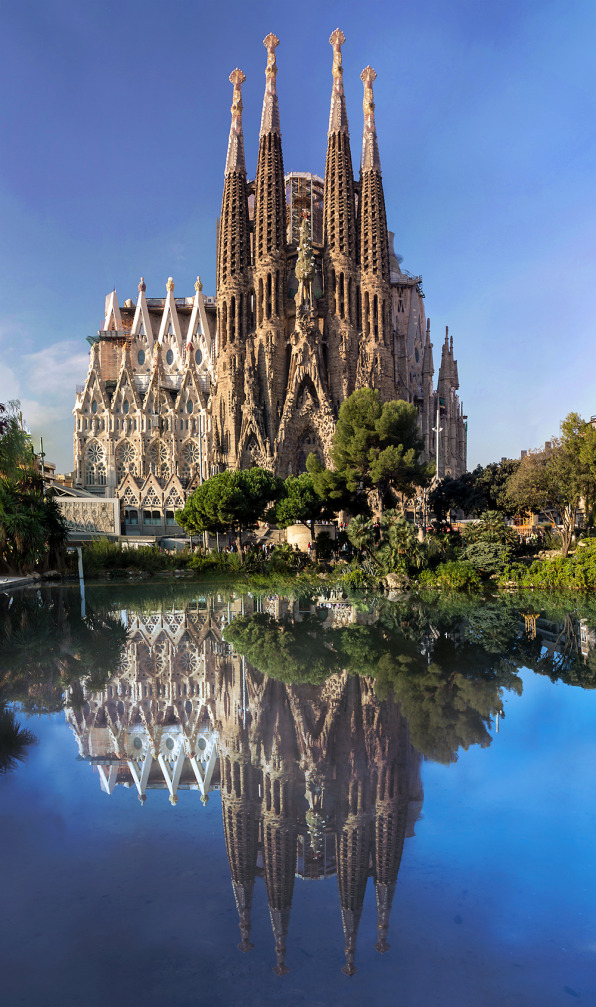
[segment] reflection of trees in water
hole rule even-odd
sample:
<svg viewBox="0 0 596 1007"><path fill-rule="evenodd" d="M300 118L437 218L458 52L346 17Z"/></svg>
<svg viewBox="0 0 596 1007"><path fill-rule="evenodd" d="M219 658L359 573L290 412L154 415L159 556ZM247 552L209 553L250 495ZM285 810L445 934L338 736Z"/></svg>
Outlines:
<svg viewBox="0 0 596 1007"><path fill-rule="evenodd" d="M502 710L502 690L522 691L515 656L509 651L519 632L514 612L506 619L496 606L470 613L467 620L449 611L441 613L427 607L384 603L378 607L372 624L357 624L327 629L315 615L296 622L290 618L279 620L263 614L239 617L225 630L225 638L254 665L267 674L287 682L320 682L333 672L343 671L374 678L376 694L383 700L392 695L400 702L409 723L412 744L424 755L442 762L455 761L459 747L466 749L472 744L489 745L491 719Z"/></svg>
<svg viewBox="0 0 596 1007"><path fill-rule="evenodd" d="M25 760L28 747L37 743L36 737L32 732L20 725L13 711L7 708L4 703L0 701L0 775L13 771L19 763Z"/></svg>
<svg viewBox="0 0 596 1007"><path fill-rule="evenodd" d="M490 744L491 718L501 711L503 689L522 690L517 668L531 659L545 661L539 640L527 638L518 607L506 600L474 605L447 597L433 605L377 599L354 606L342 600L273 598L205 599L159 612L146 603L127 613L128 639L115 658L112 677L102 684L71 685L69 719L80 743L80 754L103 772L106 794L119 785L134 786L144 802L150 789L169 789L173 805L179 789L200 786L203 801L220 785L224 831L243 950L250 951L252 895L260 877L265 885L275 947L277 973L283 975L295 876L313 879L337 875L347 974L355 970L356 939L367 886L372 877L377 909L377 951L386 952L389 917L404 844L421 810L420 753L447 763L456 758L459 748ZM572 653L559 638L558 663Z"/></svg>
<svg viewBox="0 0 596 1007"><path fill-rule="evenodd" d="M62 708L64 688L72 683L84 680L98 686L116 668L126 637L126 631L116 614L109 610L95 610L88 605L86 619L81 618L79 591L68 588L52 588L25 592L16 596L0 595L0 695L6 699L20 702L24 710L30 712L52 712Z"/></svg>

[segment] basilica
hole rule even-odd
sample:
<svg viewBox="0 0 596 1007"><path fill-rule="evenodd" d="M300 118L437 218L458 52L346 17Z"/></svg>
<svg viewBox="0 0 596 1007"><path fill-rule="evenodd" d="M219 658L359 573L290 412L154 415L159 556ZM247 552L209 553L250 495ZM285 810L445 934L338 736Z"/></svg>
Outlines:
<svg viewBox="0 0 596 1007"><path fill-rule="evenodd" d="M343 79L342 48L345 38L338 28L329 37L333 52L331 97L324 180L311 172L284 174L280 112L276 88L278 39L271 33L266 38L265 86L255 179L247 178L242 120L244 72L237 68L229 75L233 88L230 129L217 240L217 281L215 297L204 296L198 277L193 296L176 297L173 277L167 280L165 297L148 297L142 277L136 299L119 304L115 290L106 297L103 327L91 342L89 370L84 384L78 387L75 401L74 487L102 496L117 496L123 501L127 530L161 533L175 527L174 514L197 484L222 469L260 465L283 477L303 471L310 452L328 464L340 404L357 388L377 388L382 400L402 399L417 405L425 458L438 462L438 475L458 475L466 471L466 420L458 395L459 380L452 339L446 330L436 385L430 324L425 315L422 277L402 270L387 225L373 91L376 72L369 66L363 70L363 137L359 180L354 177Z"/></svg>

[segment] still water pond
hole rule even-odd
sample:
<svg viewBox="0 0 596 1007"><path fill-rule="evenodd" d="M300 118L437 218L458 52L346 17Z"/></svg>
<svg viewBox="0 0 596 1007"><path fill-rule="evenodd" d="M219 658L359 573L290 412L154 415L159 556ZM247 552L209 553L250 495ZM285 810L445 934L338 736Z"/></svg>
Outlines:
<svg viewBox="0 0 596 1007"><path fill-rule="evenodd" d="M374 1007L531 1007L596 1002L596 783L596 608L581 602L510 598L480 603L438 598L431 604L368 598L204 595L172 585L88 589L83 619L78 591L64 587L0 596L1 639L0 682L5 735L11 712L38 740L11 762L7 739L1 741L5 772L0 778L0 849L4 903L2 1002L8 1005L274 1005L370 1005Z"/></svg>

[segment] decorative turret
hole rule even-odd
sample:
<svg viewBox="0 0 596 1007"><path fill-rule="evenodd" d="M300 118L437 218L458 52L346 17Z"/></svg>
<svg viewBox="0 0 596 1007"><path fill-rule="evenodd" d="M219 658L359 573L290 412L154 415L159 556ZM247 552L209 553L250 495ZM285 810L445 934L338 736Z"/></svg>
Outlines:
<svg viewBox="0 0 596 1007"><path fill-rule="evenodd" d="M229 78L233 86L232 116L227 155L218 246L217 281L218 295L229 285L239 281L250 264L249 221L244 148L242 126L242 103L241 88L246 78L244 73L238 68L231 73Z"/></svg>
<svg viewBox="0 0 596 1007"><path fill-rule="evenodd" d="M283 162L279 111L276 84L277 69L275 52L280 40L271 32L263 42L267 50L266 85L262 111L255 191L254 255L256 264L285 251L286 217Z"/></svg>
<svg viewBox="0 0 596 1007"><path fill-rule="evenodd" d="M284 173L278 100L276 89L277 68L275 54L279 39L271 33L266 36L263 43L267 51L266 83L262 112L255 187L254 226L254 289L256 313L255 325L257 340L260 344L259 361L260 388L263 398L265 426L271 447L274 442L285 390L285 299L286 277L286 214Z"/></svg>
<svg viewBox="0 0 596 1007"><path fill-rule="evenodd" d="M371 383L379 389L383 398L392 398L395 381L393 355L389 245L385 205L374 113L373 84L378 74L368 65L361 73L364 89L363 107L364 119L361 164L361 177L358 216L360 247L362 314L362 339L369 347L369 354L373 357Z"/></svg>
<svg viewBox="0 0 596 1007"><path fill-rule="evenodd" d="M432 379L434 372L433 355L432 353L433 345L430 339L430 319L427 319L427 323L425 337L425 342L423 354L423 366L422 371L424 376L428 376Z"/></svg>
<svg viewBox="0 0 596 1007"><path fill-rule="evenodd" d="M242 104L241 87L246 78L242 70L236 68L230 75L230 81L233 85L232 117L229 138L218 240L217 285L218 362L217 371L217 390L212 408L214 461L222 467L235 466L237 458L237 448L240 431L243 388L243 365L244 345L248 329L250 298L250 245L248 199L242 125Z"/></svg>
<svg viewBox="0 0 596 1007"><path fill-rule="evenodd" d="M342 48L346 38L339 28L331 34L329 41L333 48L332 88L325 175L323 232L325 245L324 267L327 298L327 332L330 389L335 409L355 389L357 352L357 335L359 316L359 294L357 268L358 260L355 191L348 125L343 85Z"/></svg>

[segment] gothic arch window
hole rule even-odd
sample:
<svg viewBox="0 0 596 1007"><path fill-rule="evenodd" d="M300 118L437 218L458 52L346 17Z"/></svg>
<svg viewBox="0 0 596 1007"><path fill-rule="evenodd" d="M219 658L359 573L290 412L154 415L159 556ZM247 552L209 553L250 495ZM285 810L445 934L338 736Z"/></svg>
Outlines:
<svg viewBox="0 0 596 1007"><path fill-rule="evenodd" d="M200 465L200 450L198 444L192 440L186 442L182 449L182 455L181 478L190 479L194 471Z"/></svg>
<svg viewBox="0 0 596 1007"><path fill-rule="evenodd" d="M149 457L153 472L159 476L166 477L170 476L170 465L167 448L164 444L156 441L151 444Z"/></svg>
<svg viewBox="0 0 596 1007"><path fill-rule="evenodd" d="M262 278L259 278L258 289L258 302L257 306L258 312L258 324L260 325L263 320L263 299L264 295L263 288L263 282Z"/></svg>
<svg viewBox="0 0 596 1007"><path fill-rule="evenodd" d="M226 346L227 342L227 304L225 300L222 306L221 317L221 349L224 350Z"/></svg>
<svg viewBox="0 0 596 1007"><path fill-rule="evenodd" d="M116 469L118 482L120 482L129 471L132 475L137 475L136 456L136 452L134 447L127 439L117 446L116 455Z"/></svg>
<svg viewBox="0 0 596 1007"><path fill-rule="evenodd" d="M104 449L100 443L94 440L89 443L87 447L85 460L86 484L90 486L106 486L106 465Z"/></svg>
<svg viewBox="0 0 596 1007"><path fill-rule="evenodd" d="M272 309L272 277L270 271L267 275L266 288L266 315L267 319L271 319Z"/></svg>

